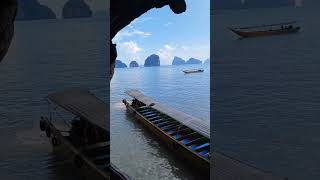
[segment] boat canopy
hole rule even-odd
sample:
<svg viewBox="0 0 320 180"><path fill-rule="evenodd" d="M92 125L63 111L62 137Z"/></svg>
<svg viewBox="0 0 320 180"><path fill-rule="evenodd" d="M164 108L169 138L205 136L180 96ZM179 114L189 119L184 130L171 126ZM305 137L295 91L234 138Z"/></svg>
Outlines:
<svg viewBox="0 0 320 180"><path fill-rule="evenodd" d="M88 90L83 88L71 88L73 89L68 89L50 94L47 96L47 100L48 100L68 111L74 114L74 115L82 117L94 124L104 129L109 132L109 123L107 123L107 105L103 101L99 99Z"/></svg>
<svg viewBox="0 0 320 180"><path fill-rule="evenodd" d="M125 93L143 103L147 106L151 106L155 109L162 113L167 115L176 120L195 131L210 139L210 125L202 120L199 119L180 111L175 110L175 109L164 105L143 94L138 90L129 90Z"/></svg>
<svg viewBox="0 0 320 180"><path fill-rule="evenodd" d="M289 21L291 22L287 22L272 24L268 24L253 26L239 27L235 27L231 29L243 29L241 30L246 29L252 29L257 28L270 27L274 26L289 25L294 24L297 22L295 21Z"/></svg>

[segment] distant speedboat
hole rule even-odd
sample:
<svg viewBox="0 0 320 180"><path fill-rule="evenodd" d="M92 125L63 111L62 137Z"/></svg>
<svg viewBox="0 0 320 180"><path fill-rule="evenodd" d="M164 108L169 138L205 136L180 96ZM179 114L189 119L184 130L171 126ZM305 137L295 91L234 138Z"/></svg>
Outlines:
<svg viewBox="0 0 320 180"><path fill-rule="evenodd" d="M204 72L204 70L202 69L192 69L188 70L183 70L183 71L185 74L194 73Z"/></svg>
<svg viewBox="0 0 320 180"><path fill-rule="evenodd" d="M294 26L294 23L295 25L296 21L291 21L293 22L288 22L275 24L261 25L257 26L237 27L229 27L228 29L234 33L242 37L242 38L257 37L263 36L278 35L296 33L300 31L298 30L302 29L298 26Z"/></svg>

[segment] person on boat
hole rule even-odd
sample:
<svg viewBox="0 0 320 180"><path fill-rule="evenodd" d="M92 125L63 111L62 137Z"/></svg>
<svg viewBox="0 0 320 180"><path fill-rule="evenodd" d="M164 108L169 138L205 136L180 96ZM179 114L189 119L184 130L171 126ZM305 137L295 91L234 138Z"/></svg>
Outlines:
<svg viewBox="0 0 320 180"><path fill-rule="evenodd" d="M111 30L110 53L111 58L110 61L110 78L112 78L114 71L115 65L115 61L117 57L116 44L112 44L112 40L119 31L128 25L134 20L142 15L148 11L155 8L161 8L167 5L169 5L173 12L177 14L183 13L186 9L186 4L185 0L115 0L111 2L110 10L111 24Z"/></svg>

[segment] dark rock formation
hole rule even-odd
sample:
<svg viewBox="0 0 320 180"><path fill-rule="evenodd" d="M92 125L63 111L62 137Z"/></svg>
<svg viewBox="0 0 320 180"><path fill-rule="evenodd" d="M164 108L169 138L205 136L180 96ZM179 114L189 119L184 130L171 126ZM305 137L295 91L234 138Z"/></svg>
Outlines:
<svg viewBox="0 0 320 180"><path fill-rule="evenodd" d="M16 0L1 0L0 3L0 63L6 54L11 43L12 38L14 33L14 23L15 17L17 10L17 4Z"/></svg>
<svg viewBox="0 0 320 180"><path fill-rule="evenodd" d="M139 64L135 61L131 61L129 65L129 67L139 67Z"/></svg>
<svg viewBox="0 0 320 180"><path fill-rule="evenodd" d="M120 60L116 60L115 64L115 68L127 68L127 65Z"/></svg>
<svg viewBox="0 0 320 180"><path fill-rule="evenodd" d="M63 8L62 14L63 18L80 18L91 17L93 13L89 6L83 1L85 0L70 0L68 1L67 1Z"/></svg>
<svg viewBox="0 0 320 180"><path fill-rule="evenodd" d="M56 19L56 16L54 12L49 8L45 6L40 4L37 0L18 0L18 7L17 20L31 20L50 19Z"/></svg>
<svg viewBox="0 0 320 180"><path fill-rule="evenodd" d="M160 57L158 55L152 54L154 55L150 55L145 61L144 66L147 67L156 66L160 66Z"/></svg>
<svg viewBox="0 0 320 180"><path fill-rule="evenodd" d="M175 56L172 62L172 65L181 65L186 64L185 60L182 59L182 58Z"/></svg>
<svg viewBox="0 0 320 180"><path fill-rule="evenodd" d="M202 64L202 61L194 58L190 58L186 63L187 64Z"/></svg>

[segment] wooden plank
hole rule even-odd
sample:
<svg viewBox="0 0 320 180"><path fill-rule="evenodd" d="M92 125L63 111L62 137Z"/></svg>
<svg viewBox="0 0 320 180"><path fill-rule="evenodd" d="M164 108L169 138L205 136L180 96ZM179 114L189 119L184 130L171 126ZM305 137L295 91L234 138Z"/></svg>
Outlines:
<svg viewBox="0 0 320 180"><path fill-rule="evenodd" d="M210 139L210 124L206 122L205 121L192 116L183 112L175 110L174 108L170 107L156 101L150 97L144 95L144 94L137 90L130 90L125 92L132 97L152 108L172 118L188 127L193 130L201 134L209 139Z"/></svg>
<svg viewBox="0 0 320 180"><path fill-rule="evenodd" d="M108 107L105 102L98 98L94 95L87 89L83 88L71 88L67 89L47 95L47 100L59 106L73 114L79 116L83 117L87 120L109 132L110 126L107 122L108 111Z"/></svg>

